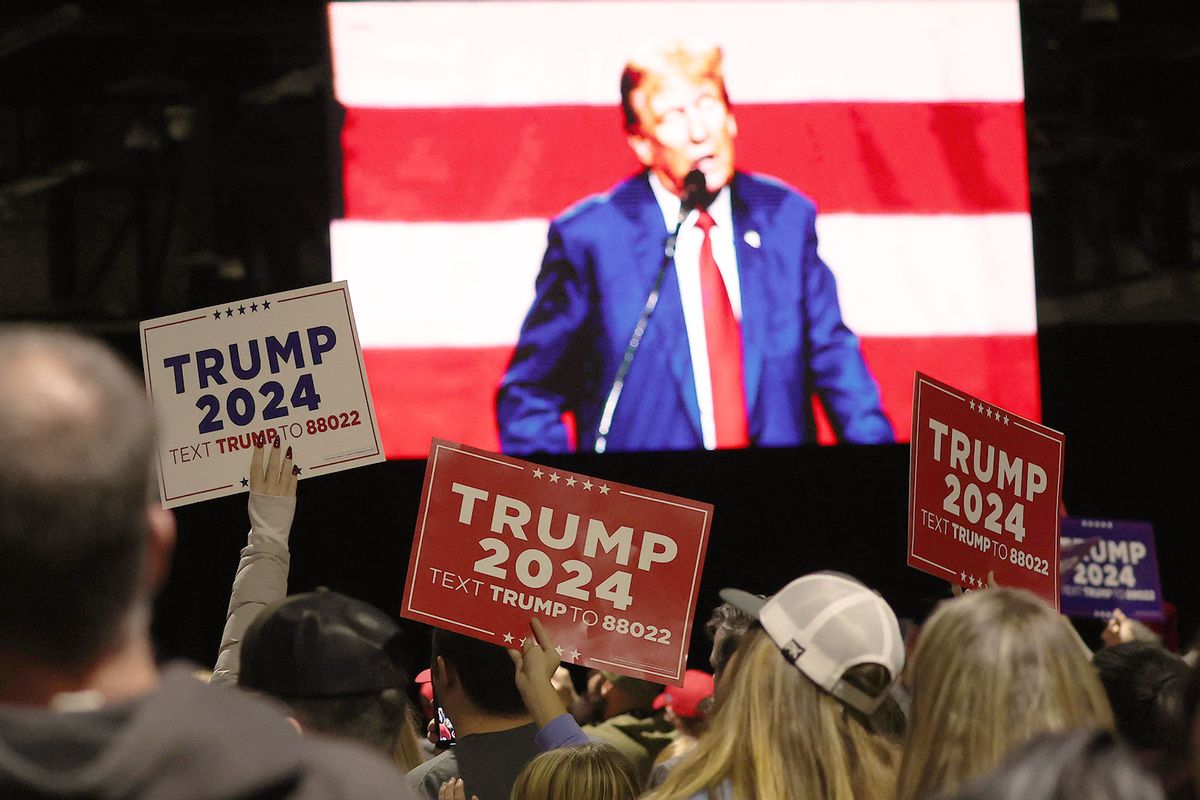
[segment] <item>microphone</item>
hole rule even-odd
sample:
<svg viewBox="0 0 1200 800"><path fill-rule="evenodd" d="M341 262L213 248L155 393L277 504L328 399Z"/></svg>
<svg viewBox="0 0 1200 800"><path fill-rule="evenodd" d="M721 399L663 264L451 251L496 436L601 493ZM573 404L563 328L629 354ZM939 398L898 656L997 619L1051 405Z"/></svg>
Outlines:
<svg viewBox="0 0 1200 800"><path fill-rule="evenodd" d="M638 321L633 331L602 409L593 451L601 454L606 451L608 436L617 404L623 389L625 380L659 298L661 287L667 270L674 258L676 242L684 221L695 208L707 206L708 198L705 175L698 169L694 167L684 178L683 189L680 195L680 207L676 226L665 242L662 261Z"/></svg>
<svg viewBox="0 0 1200 800"><path fill-rule="evenodd" d="M693 168L684 178L683 190L680 196L681 202L678 225L681 225L691 211L698 207L707 207L707 193L705 176L699 169Z"/></svg>
<svg viewBox="0 0 1200 800"><path fill-rule="evenodd" d="M664 244L664 261L661 269L666 270L666 263L674 257L676 243L683 224L690 213L697 208L703 208L707 206L709 200L706 187L706 178L698 168L694 168L687 173L684 179L682 191L680 195L680 208L675 227Z"/></svg>

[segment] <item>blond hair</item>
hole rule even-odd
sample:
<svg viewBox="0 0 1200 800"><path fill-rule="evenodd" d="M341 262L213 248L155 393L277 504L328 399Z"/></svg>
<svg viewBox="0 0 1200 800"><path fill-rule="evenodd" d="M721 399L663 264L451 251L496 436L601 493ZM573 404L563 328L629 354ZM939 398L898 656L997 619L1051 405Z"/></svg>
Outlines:
<svg viewBox="0 0 1200 800"><path fill-rule="evenodd" d="M611 745L590 743L583 745L556 749L541 754L528 763L518 776L513 786L510 800L575 800L580 797L589 800L632 800L639 794L639 781L633 764Z"/></svg>
<svg viewBox="0 0 1200 800"><path fill-rule="evenodd" d="M720 700L708 732L646 800L682 800L704 790L714 797L720 784L728 782L733 800L808 798L815 800L865 800L892 797L897 756L895 745L868 729L869 721L821 689L788 662L761 627L748 633L732 660ZM862 689L877 694L885 689L892 678L881 665L863 664L847 673L847 680L864 684Z"/></svg>
<svg viewBox="0 0 1200 800"><path fill-rule="evenodd" d="M1068 622L1029 592L1002 588L977 592L943 604L932 616L922 632L910 662L912 693L907 739L898 779L897 800L912 800L953 793L967 781L992 770L1010 750L1042 732L1092 726L1113 729L1112 713L1102 688Z"/></svg>
<svg viewBox="0 0 1200 800"><path fill-rule="evenodd" d="M665 46L644 47L629 58L624 68L621 79L621 94L624 129L631 134L638 130L646 95L654 93L666 75L680 75L694 82L710 81L718 87L723 101L728 106L729 102L723 74L723 54L720 47L708 42L685 40L677 40Z"/></svg>

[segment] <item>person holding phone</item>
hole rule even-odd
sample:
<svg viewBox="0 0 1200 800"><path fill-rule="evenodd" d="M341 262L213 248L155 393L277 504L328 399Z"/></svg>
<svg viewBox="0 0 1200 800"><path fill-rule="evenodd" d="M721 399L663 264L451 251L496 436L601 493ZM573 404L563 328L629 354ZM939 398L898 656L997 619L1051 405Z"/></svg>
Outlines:
<svg viewBox="0 0 1200 800"><path fill-rule="evenodd" d="M514 665L504 648L442 629L434 629L432 636L431 678L434 691L434 720L449 718L452 722L456 743L408 773L408 783L422 798L437 800L443 784L461 778L471 793L483 798L508 798L518 774L539 752L535 739L538 730L514 682ZM444 744L449 744L451 727L437 731Z"/></svg>

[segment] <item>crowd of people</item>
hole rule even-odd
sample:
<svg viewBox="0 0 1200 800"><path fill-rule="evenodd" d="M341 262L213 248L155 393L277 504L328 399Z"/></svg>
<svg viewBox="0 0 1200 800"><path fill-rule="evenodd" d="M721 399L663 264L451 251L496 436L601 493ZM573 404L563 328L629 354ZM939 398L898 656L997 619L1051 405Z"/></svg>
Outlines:
<svg viewBox="0 0 1200 800"><path fill-rule="evenodd" d="M918 625L901 623L882 596L847 574L820 572L800 576L768 597L726 589L708 624L711 672L689 670L681 687L662 687L614 673L564 669L554 641L535 617L521 649L507 649L448 631L433 630L429 672L414 682L403 666L410 655L394 619L366 603L330 590L287 596L290 527L296 510L296 481L289 452L266 439L251 454L250 534L234 577L227 622L211 674L156 662L149 631L153 597L167 576L174 533L173 515L161 508L155 491L152 417L137 376L102 344L73 334L33 328L0 329L0 448L8 461L0 476L0 577L7 599L0 607L0 797L192 798L424 797L433 800L727 800L800 798L1152 800L1194 797L1200 761L1196 740L1200 672L1158 642L1140 638L1119 618L1094 654L1065 619L1026 591L997 586L946 598ZM456 745L439 748L453 723Z"/></svg>

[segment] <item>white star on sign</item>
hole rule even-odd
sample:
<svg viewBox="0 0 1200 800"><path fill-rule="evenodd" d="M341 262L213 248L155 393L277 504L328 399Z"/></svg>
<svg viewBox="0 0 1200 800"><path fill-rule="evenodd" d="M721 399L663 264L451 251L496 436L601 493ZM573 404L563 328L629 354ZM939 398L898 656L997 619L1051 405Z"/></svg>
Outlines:
<svg viewBox="0 0 1200 800"><path fill-rule="evenodd" d="M570 652L571 661L577 661L581 654L578 650L572 649Z"/></svg>
<svg viewBox="0 0 1200 800"><path fill-rule="evenodd" d="M605 484L603 484L599 487L600 489L601 494L608 494L610 490L610 488Z"/></svg>
<svg viewBox="0 0 1200 800"><path fill-rule="evenodd" d="M561 658L564 652L562 647L560 646L556 646L555 649L559 657Z"/></svg>
<svg viewBox="0 0 1200 800"><path fill-rule="evenodd" d="M556 472L550 473L550 479L552 483L558 483L560 480L560 476Z"/></svg>
<svg viewBox="0 0 1200 800"><path fill-rule="evenodd" d="M993 415L992 411L993 410L989 408L986 413L987 417L991 419Z"/></svg>
<svg viewBox="0 0 1200 800"><path fill-rule="evenodd" d="M573 487L578 481L572 477L567 478L566 483L568 487Z"/></svg>
<svg viewBox="0 0 1200 800"><path fill-rule="evenodd" d="M1009 417L1006 413L1003 418L1003 422L1006 427L1009 423Z"/></svg>
<svg viewBox="0 0 1200 800"><path fill-rule="evenodd" d="M590 491L593 485L589 480L585 480L582 484L583 487L586 491Z"/></svg>
<svg viewBox="0 0 1200 800"><path fill-rule="evenodd" d="M545 473L539 468L535 468L532 474L536 479L540 479Z"/></svg>
<svg viewBox="0 0 1200 800"><path fill-rule="evenodd" d="M965 583L967 578L967 576L965 572L960 572L960 583Z"/></svg>
<svg viewBox="0 0 1200 800"><path fill-rule="evenodd" d="M522 649L524 648L527 640L527 637L522 637L520 641L520 645Z"/></svg>
<svg viewBox="0 0 1200 800"><path fill-rule="evenodd" d="M503 637L505 644L510 644L514 642L514 638L511 634L506 632Z"/></svg>
<svg viewBox="0 0 1200 800"><path fill-rule="evenodd" d="M969 401L969 406L970 410L974 411L976 407L976 404L974 400Z"/></svg>

